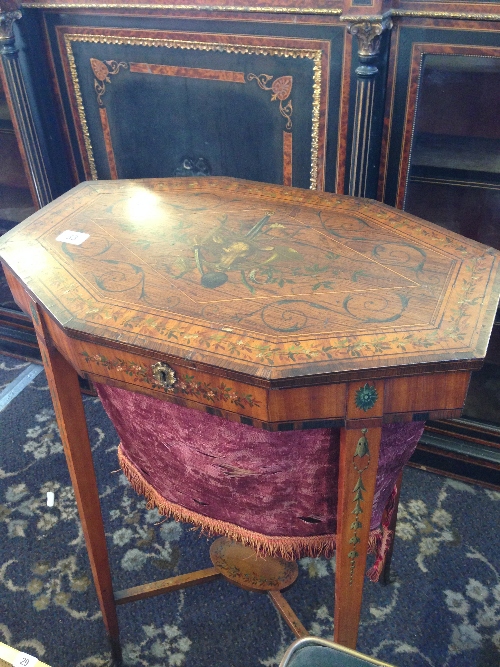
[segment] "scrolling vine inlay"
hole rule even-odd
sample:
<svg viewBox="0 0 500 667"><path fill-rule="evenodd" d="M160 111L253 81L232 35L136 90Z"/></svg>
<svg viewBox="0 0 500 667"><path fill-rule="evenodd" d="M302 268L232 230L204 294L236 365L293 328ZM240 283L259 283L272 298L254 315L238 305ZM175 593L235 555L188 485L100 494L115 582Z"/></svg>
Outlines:
<svg viewBox="0 0 500 667"><path fill-rule="evenodd" d="M120 294L136 302L166 304L171 311L189 315L199 309L205 319L214 323L226 322L228 326L245 327L267 334L314 333L339 324L356 329L362 324L370 326L397 322L404 317L418 283L415 279L424 269L421 254L403 240L371 244L369 253L358 252L356 242L361 220L355 216L344 215L338 220L332 220L322 211L309 211L297 219L292 208L282 205L271 210L250 201L221 207L219 197L200 192L196 198L173 197L169 203L144 197L143 205L152 219L158 219L154 242L125 217L131 202L118 201L108 209L130 251L126 254L109 238L102 225L81 221L91 235L83 247L62 243L61 250L103 295ZM161 294L152 295L151 269L174 289L168 292L168 305ZM104 212L97 206L93 218L102 219ZM160 223L162 219L171 221L169 227ZM149 258L149 266L137 258ZM342 244L335 238L339 235L345 237Z"/></svg>
<svg viewBox="0 0 500 667"><path fill-rule="evenodd" d="M90 64L95 77L94 86L99 106L103 106L102 97L106 90L105 83L111 83L110 76L116 75L122 68L132 71L153 74L167 74L173 76L190 76L194 78L204 78L217 79L219 72L215 70L208 70L204 69L172 67L150 64L143 64L120 62L113 60L102 61L95 58L90 58ZM261 89L272 91L271 101L279 100L279 107L280 113L286 120L286 129L291 131L293 107L291 98L287 103L283 104L291 94L293 82L293 76L282 76L272 81L271 86L266 85L275 77L265 74L256 75L250 72L246 77L249 82L255 80ZM222 71L219 80L240 81L242 73ZM227 78L228 74L233 76ZM209 72L213 76L208 76Z"/></svg>
<svg viewBox="0 0 500 667"><path fill-rule="evenodd" d="M323 372L351 370L359 367L384 368L404 359L406 363L426 364L442 358L478 359L486 347L483 322L494 314L488 285L496 274L498 258L496 252L377 202L223 178L199 177L82 183L67 199L58 200L28 227L30 237L12 263L18 274L33 264L51 256L50 270L44 271L37 293L48 301L62 323L70 320L75 331L100 331L105 325L108 336L124 344L146 343L162 354L239 369L263 377L292 377L296 369L312 365ZM370 384L359 383L355 400L362 411L379 400ZM89 235L80 246L57 241L57 237L68 228Z"/></svg>
<svg viewBox="0 0 500 667"><path fill-rule="evenodd" d="M291 131L292 127L292 122L291 118L293 110L291 98L284 106L283 102L290 96L293 83L293 76L283 76L272 81L273 77L272 75L264 74L257 75L250 73L247 77L249 81L255 80L262 90L272 91L271 101L279 100L279 107L281 115L287 120L286 129ZM271 82L271 86L266 85Z"/></svg>
<svg viewBox="0 0 500 667"><path fill-rule="evenodd" d="M90 60L91 67L95 77L94 86L96 93L99 106L103 106L102 96L105 92L105 82L110 83L111 81L110 76L115 75L122 69L128 69L128 64L124 62L118 62L114 60L110 60L103 62L92 57Z"/></svg>
<svg viewBox="0 0 500 667"><path fill-rule="evenodd" d="M155 389L162 389L166 392L176 395L206 400L212 403L221 402L228 402L241 408L260 407L260 402L251 394L241 394L222 381L217 384L213 384L196 380L194 376L187 373L182 374L175 383L167 387L156 380L153 367L128 361L119 357L111 358L101 354L90 355L84 350L81 354L89 366L103 367L134 379L141 381Z"/></svg>

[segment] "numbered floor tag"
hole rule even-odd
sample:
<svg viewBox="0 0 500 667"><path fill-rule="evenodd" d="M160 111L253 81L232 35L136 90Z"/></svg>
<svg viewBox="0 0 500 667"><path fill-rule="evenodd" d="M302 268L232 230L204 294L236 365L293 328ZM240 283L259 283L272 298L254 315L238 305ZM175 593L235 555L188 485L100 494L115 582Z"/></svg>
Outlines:
<svg viewBox="0 0 500 667"><path fill-rule="evenodd" d="M33 667L39 662L38 658L25 653L19 653L16 658L14 664L13 662L13 667Z"/></svg>

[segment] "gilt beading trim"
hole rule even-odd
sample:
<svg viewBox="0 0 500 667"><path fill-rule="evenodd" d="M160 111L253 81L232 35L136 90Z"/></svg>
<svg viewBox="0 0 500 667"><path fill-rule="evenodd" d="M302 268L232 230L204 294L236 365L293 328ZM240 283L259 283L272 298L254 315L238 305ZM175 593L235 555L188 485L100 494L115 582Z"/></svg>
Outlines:
<svg viewBox="0 0 500 667"><path fill-rule="evenodd" d="M49 2L45 3L27 2L22 5L26 8L53 9L68 9L72 8L83 9L120 9L175 10L193 10L213 12L233 12L256 13L301 14L306 14L336 16L343 14L341 9L289 7L232 6L220 5L211 5L203 6L192 4L171 4L123 3L63 3Z"/></svg>
<svg viewBox="0 0 500 667"><path fill-rule="evenodd" d="M93 181L98 179L97 170L80 87L77 69L72 47L72 42L83 42L113 44L130 44L144 46L220 52L266 55L309 59L313 61L313 83L311 149L310 182L310 189L316 189L318 185L318 161L321 95L322 75L322 51L318 49L310 49L244 44L229 44L216 42L192 41L164 38L125 37L117 36L85 34L75 34L65 33L64 37L70 72L91 175Z"/></svg>

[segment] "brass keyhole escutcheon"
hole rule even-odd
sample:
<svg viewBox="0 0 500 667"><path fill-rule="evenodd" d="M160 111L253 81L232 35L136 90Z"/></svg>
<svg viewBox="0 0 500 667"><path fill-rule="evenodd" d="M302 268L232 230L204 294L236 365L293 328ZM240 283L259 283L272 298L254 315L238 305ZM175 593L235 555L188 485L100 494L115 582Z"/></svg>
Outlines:
<svg viewBox="0 0 500 667"><path fill-rule="evenodd" d="M152 372L153 376L157 383L166 389L169 389L173 387L176 381L176 377L174 371L169 365L162 362L158 362L152 365Z"/></svg>

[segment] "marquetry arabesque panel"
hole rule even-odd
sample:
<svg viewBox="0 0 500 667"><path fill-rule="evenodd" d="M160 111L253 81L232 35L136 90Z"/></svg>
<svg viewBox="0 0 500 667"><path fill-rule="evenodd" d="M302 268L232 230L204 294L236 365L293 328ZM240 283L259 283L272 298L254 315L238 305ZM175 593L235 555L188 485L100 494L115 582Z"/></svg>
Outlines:
<svg viewBox="0 0 500 667"><path fill-rule="evenodd" d="M257 36L58 26L57 34L80 152L87 179L187 175L231 175L282 184L324 189L327 99L330 43L326 41Z"/></svg>

